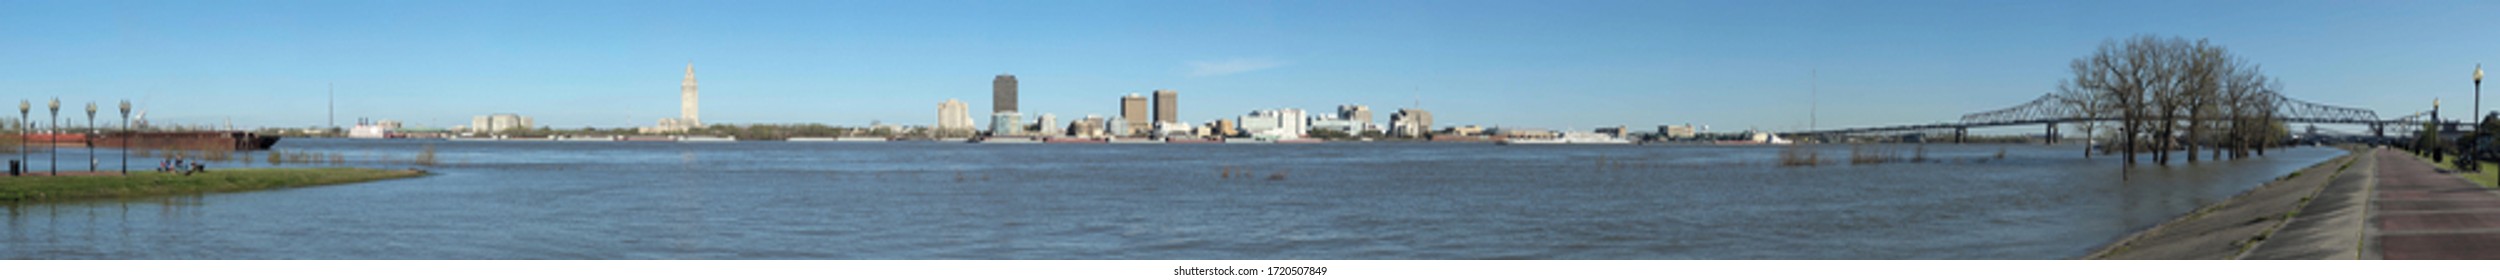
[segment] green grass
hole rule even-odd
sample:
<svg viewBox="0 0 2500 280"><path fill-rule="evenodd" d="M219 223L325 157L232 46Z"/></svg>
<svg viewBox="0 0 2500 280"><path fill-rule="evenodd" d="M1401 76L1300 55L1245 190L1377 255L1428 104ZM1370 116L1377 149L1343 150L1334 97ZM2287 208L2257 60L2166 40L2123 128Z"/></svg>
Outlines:
<svg viewBox="0 0 2500 280"><path fill-rule="evenodd" d="M4 177L0 177L0 203L8 203L113 198L129 198L181 194L232 192L350 183L420 176L425 175L423 171L350 168L274 168L270 169L213 169L209 172L184 176L174 173L134 172L127 176Z"/></svg>
<svg viewBox="0 0 2500 280"><path fill-rule="evenodd" d="M2496 184L2495 179L2500 179L2500 166L2493 163L2485 162L2480 164L2480 171L2471 173L2451 173L2451 174L2463 177L2481 186L2488 188L2500 188L2500 184ZM2435 161L2427 157L2416 154L2414 156L2424 161L2434 163L2436 168L2449 169L2454 167L2451 162L2457 158L2453 156L2443 157L2447 160Z"/></svg>

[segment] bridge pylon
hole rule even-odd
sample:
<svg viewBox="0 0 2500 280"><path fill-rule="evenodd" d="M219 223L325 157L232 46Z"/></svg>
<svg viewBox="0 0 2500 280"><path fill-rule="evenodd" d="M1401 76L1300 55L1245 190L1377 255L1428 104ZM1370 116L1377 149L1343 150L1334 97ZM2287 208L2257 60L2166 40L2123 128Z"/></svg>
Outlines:
<svg viewBox="0 0 2500 280"><path fill-rule="evenodd" d="M2046 138L2044 144L2055 145L2059 138L2057 134L2058 132L2057 127L2059 123L2055 121L2051 121L2046 124L2045 134Z"/></svg>

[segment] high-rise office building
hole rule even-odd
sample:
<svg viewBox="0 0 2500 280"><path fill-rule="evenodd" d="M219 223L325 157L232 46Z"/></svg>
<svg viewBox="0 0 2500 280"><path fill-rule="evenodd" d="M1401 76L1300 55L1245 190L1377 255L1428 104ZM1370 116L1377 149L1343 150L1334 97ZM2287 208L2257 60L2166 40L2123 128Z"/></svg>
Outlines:
<svg viewBox="0 0 2500 280"><path fill-rule="evenodd" d="M1132 93L1121 98L1121 113L1119 117L1122 122L1120 127L1124 130L1110 132L1120 136L1128 136L1140 134L1152 127L1147 97Z"/></svg>
<svg viewBox="0 0 2500 280"><path fill-rule="evenodd" d="M1015 76L1008 74L1000 74L995 77L993 81L993 113L1002 112L1012 112L1018 110L1018 82Z"/></svg>
<svg viewBox="0 0 2500 280"><path fill-rule="evenodd" d="M1153 92L1154 111L1153 122L1159 124L1171 124L1175 125L1179 124L1177 117L1177 91L1166 89L1158 89Z"/></svg>
<svg viewBox="0 0 2500 280"><path fill-rule="evenodd" d="M947 131L969 131L974 129L973 120L969 117L967 105L959 100L950 98L938 105L938 120L937 129Z"/></svg>

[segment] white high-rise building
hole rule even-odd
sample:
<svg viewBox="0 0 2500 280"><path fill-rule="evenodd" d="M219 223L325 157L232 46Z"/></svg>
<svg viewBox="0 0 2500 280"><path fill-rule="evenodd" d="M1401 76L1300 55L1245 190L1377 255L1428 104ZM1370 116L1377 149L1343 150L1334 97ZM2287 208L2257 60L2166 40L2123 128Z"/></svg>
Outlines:
<svg viewBox="0 0 2500 280"><path fill-rule="evenodd" d="M944 131L970 131L975 129L973 121L969 118L967 104L958 100L950 98L938 105L938 121L937 128Z"/></svg>
<svg viewBox="0 0 2500 280"><path fill-rule="evenodd" d="M657 126L639 129L644 133L670 133L683 132L703 126L699 118L699 108L698 104L699 94L693 66L690 62L685 69L685 76L681 84L681 116L674 118L664 118L659 120Z"/></svg>
<svg viewBox="0 0 2500 280"><path fill-rule="evenodd" d="M685 123L692 124L692 126L701 126L698 102L699 95L694 68L690 62L686 68L686 74L681 84L681 115L679 118Z"/></svg>

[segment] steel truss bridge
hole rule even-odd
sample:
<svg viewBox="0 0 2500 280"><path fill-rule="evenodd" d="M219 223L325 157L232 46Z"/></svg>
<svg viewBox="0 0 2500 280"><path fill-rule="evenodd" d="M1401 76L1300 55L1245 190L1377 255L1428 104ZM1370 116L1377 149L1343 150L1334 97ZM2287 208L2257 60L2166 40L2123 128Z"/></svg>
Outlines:
<svg viewBox="0 0 2500 280"><path fill-rule="evenodd" d="M2119 122L2119 117L2087 117L2074 104L2081 104L2067 97L2051 94L2045 94L2037 99L2008 108L1962 115L1959 121L1921 124L1812 130L1781 133L1785 137L1806 137L1821 138L1863 135L1939 131L1951 131L1952 142L1961 142L1969 129L1974 128L2039 125L2045 127L2045 137L2052 143L2058 138L2057 126L2061 124L2089 122ZM2276 117L2286 123L2367 125L2374 136L2384 138L2388 128L2392 127L2404 132L2416 131L2432 112L2419 112L2393 118L2381 118L2371 110L2330 105L2293 99L2276 94L2267 94L2277 106ZM2443 121L2443 130L2453 131L2458 123L2454 121Z"/></svg>

